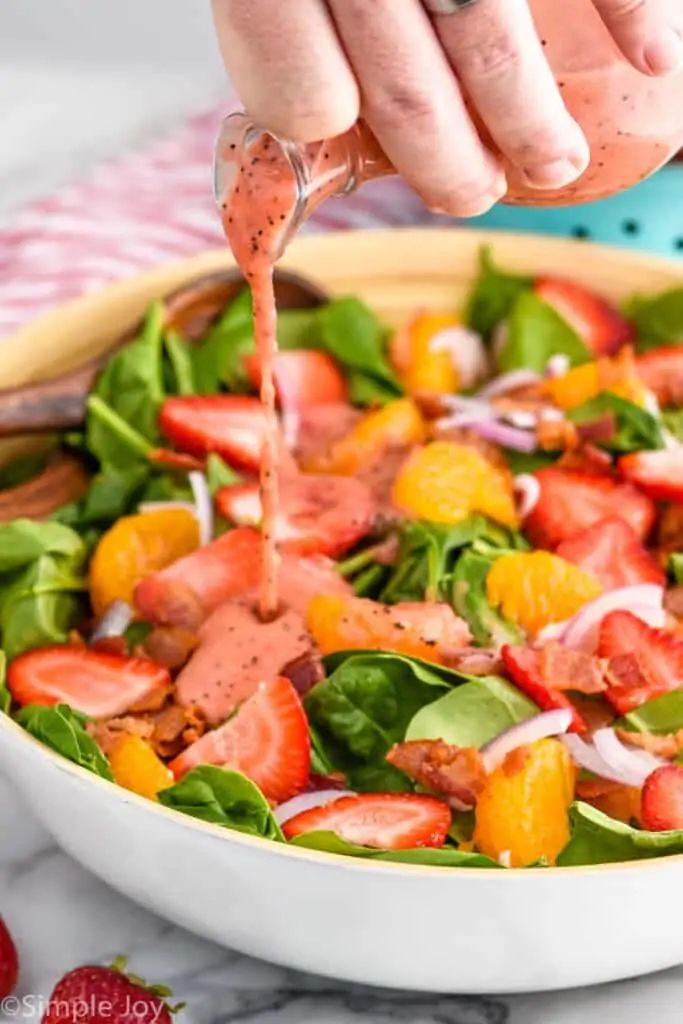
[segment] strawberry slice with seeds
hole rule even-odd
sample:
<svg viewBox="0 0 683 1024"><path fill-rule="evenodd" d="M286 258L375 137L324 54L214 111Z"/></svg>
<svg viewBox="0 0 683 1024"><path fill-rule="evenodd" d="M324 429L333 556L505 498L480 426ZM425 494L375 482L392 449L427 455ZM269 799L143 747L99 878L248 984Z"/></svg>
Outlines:
<svg viewBox="0 0 683 1024"><path fill-rule="evenodd" d="M621 457L618 462L618 467L625 479L631 482L652 499L662 501L683 502L683 444L675 447L661 450L635 452Z"/></svg>
<svg viewBox="0 0 683 1024"><path fill-rule="evenodd" d="M265 430L265 418L259 399L247 396L223 395L172 397L163 402L159 417L159 426L164 436L183 452L196 456L202 456L213 452L218 454L231 464L242 468L256 471L259 465Z"/></svg>
<svg viewBox="0 0 683 1024"><path fill-rule="evenodd" d="M347 401L347 387L343 376L336 362L327 353L313 350L278 351L275 356L273 370L276 393L280 406L286 410L298 411L317 405ZM244 357L244 365L253 387L259 391L261 384L261 358L255 353Z"/></svg>
<svg viewBox="0 0 683 1024"><path fill-rule="evenodd" d="M287 839L291 839L310 831L331 831L348 842L368 847L389 850L398 850L422 847L442 847L452 823L451 811L447 804L437 798L415 794L393 793L382 793L343 797L330 804L303 812L287 821L282 828Z"/></svg>
<svg viewBox="0 0 683 1024"><path fill-rule="evenodd" d="M591 353L597 356L614 354L623 346L632 342L635 337L634 328L619 312L614 306L576 283L563 279L551 277L541 277L536 280L534 288L536 295L555 310L574 330L584 342Z"/></svg>
<svg viewBox="0 0 683 1024"><path fill-rule="evenodd" d="M182 626L194 630L209 612L223 601L233 598L258 585L261 561L262 544L260 531L246 527L225 533L221 537L178 560L168 567L142 580L135 588L134 597L136 606L144 620L155 623Z"/></svg>
<svg viewBox="0 0 683 1024"><path fill-rule="evenodd" d="M645 548L637 534L629 524L615 515L602 520L575 536L561 543L556 550L556 554L593 575L609 590L642 583L652 583L664 586L666 574Z"/></svg>
<svg viewBox="0 0 683 1024"><path fill-rule="evenodd" d="M307 719L300 699L292 683L283 676L260 685L258 690L243 703L235 715L222 725L203 736L174 759L169 766L176 779L201 764L217 765L243 773L258 786L266 798L276 803L283 802L303 791L307 786L310 768L310 745Z"/></svg>
<svg viewBox="0 0 683 1024"><path fill-rule="evenodd" d="M534 474L540 486L540 494L536 504L524 522L525 532L536 546L553 550L559 544L584 531L605 518L615 516L628 523L640 539L648 535L655 518L654 502L632 485L609 476L551 466L539 470Z"/></svg>
<svg viewBox="0 0 683 1024"><path fill-rule="evenodd" d="M648 776L643 787L641 799L641 823L643 828L649 831L683 830L683 765L671 764L658 768Z"/></svg>
<svg viewBox="0 0 683 1024"><path fill-rule="evenodd" d="M501 651L501 657L505 671L512 682L542 710L566 709L572 712L572 721L568 731L582 733L587 732L587 724L563 690L553 687L552 683L544 677L542 652L529 647L516 647L505 645Z"/></svg>
<svg viewBox="0 0 683 1024"><path fill-rule="evenodd" d="M652 628L630 612L622 610L612 612L603 619L600 628L598 647L598 656L605 660L605 674L609 685L605 695L617 712L623 715L652 699L679 688L683 685L683 642L665 630Z"/></svg>
<svg viewBox="0 0 683 1024"><path fill-rule="evenodd" d="M327 475L300 475L281 481L278 514L275 525L275 534L282 550L300 554L318 553L333 557L343 553L363 538L372 528L377 512L377 505L367 485L357 478ZM262 516L259 488L256 482L226 487L217 492L216 503L219 511L227 520L243 525L260 523Z"/></svg>
<svg viewBox="0 0 683 1024"><path fill-rule="evenodd" d="M14 699L21 705L36 704L49 706L63 703L92 718L104 718L120 715L155 692L170 687L171 678L167 669L146 658L130 657L67 645L57 645L30 650L14 659L8 668L7 685Z"/></svg>
<svg viewBox="0 0 683 1024"><path fill-rule="evenodd" d="M662 406L672 405L677 406L683 404L683 344L658 347L636 357L635 365L637 374L646 387L652 392Z"/></svg>

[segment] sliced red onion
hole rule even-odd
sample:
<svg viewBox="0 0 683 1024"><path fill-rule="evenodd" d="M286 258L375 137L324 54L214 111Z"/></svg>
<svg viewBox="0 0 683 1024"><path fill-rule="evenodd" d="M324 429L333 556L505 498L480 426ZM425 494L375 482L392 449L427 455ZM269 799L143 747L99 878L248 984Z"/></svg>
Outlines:
<svg viewBox="0 0 683 1024"><path fill-rule="evenodd" d="M599 627L605 616L614 611L621 610L629 611L647 624L655 628L661 628L665 625L664 588L655 584L638 584L607 591L585 605L567 623L559 639L568 647L593 653L597 646Z"/></svg>
<svg viewBox="0 0 683 1024"><path fill-rule="evenodd" d="M667 762L644 751L636 751L630 749L620 741L613 729L609 728L603 728L596 731L593 737L594 746L602 760L615 772L626 785L640 788L651 773Z"/></svg>
<svg viewBox="0 0 683 1024"><path fill-rule="evenodd" d="M534 716L505 730L481 748L480 753L483 765L487 773L494 771L512 751L545 738L566 733L572 721L573 716L571 709L554 709Z"/></svg>
<svg viewBox="0 0 683 1024"><path fill-rule="evenodd" d="M91 633L89 638L91 642L108 637L118 637L123 635L133 621L134 613L130 605L121 600L116 600L109 605Z"/></svg>
<svg viewBox="0 0 683 1024"><path fill-rule="evenodd" d="M564 376L570 369L570 358L564 354L554 354L548 361L545 368L545 375L550 378L556 378Z"/></svg>
<svg viewBox="0 0 683 1024"><path fill-rule="evenodd" d="M496 377L477 393L476 397L480 399L489 399L518 389L536 384L541 380L541 376L532 370L519 369Z"/></svg>
<svg viewBox="0 0 683 1024"><path fill-rule="evenodd" d="M601 778L620 783L624 782L623 775L610 766L601 756L593 744L585 741L575 733L568 733L560 738L576 765Z"/></svg>
<svg viewBox="0 0 683 1024"><path fill-rule="evenodd" d="M165 501L147 502L141 503L138 507L138 512L142 514L170 510L182 510L187 511L196 516L196 507L194 503L190 501L175 500Z"/></svg>
<svg viewBox="0 0 683 1024"><path fill-rule="evenodd" d="M540 497L541 490L539 482L532 474L523 473L514 478L514 489L518 504L518 512L520 519L524 520L534 509Z"/></svg>
<svg viewBox="0 0 683 1024"><path fill-rule="evenodd" d="M472 387L487 376L489 369L488 356L480 335L463 326L453 326L437 332L431 339L429 343L429 349L433 352L446 351L450 356L453 364L458 373L461 387L468 389Z"/></svg>
<svg viewBox="0 0 683 1024"><path fill-rule="evenodd" d="M538 443L534 432L519 429L494 420L483 422L473 423L472 428L484 439L515 451L530 453L537 449Z"/></svg>
<svg viewBox="0 0 683 1024"><path fill-rule="evenodd" d="M204 546L213 540L214 524L213 501L206 477L202 472L192 470L189 474L189 480L195 501L194 512L196 516L199 528L199 537L200 545Z"/></svg>
<svg viewBox="0 0 683 1024"><path fill-rule="evenodd" d="M329 789L303 793L279 805L274 811L274 816L278 824L282 825L287 821L299 814L311 809L329 804L343 797L356 796L354 792L338 789Z"/></svg>
<svg viewBox="0 0 683 1024"><path fill-rule="evenodd" d="M498 416L502 421L516 427L526 430L534 430L538 422L538 417L536 413L526 409L508 409L499 411Z"/></svg>

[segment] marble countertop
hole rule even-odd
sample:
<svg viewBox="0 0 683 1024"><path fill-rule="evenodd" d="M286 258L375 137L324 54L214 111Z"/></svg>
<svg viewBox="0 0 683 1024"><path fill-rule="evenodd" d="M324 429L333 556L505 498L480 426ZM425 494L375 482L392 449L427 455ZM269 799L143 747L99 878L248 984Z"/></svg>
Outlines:
<svg viewBox="0 0 683 1024"><path fill-rule="evenodd" d="M39 1020L41 1004L59 977L70 968L87 962L109 962L124 953L137 974L172 987L176 999L188 1003L180 1024L241 1021L268 1024L492 1024L639 1024L647 1017L661 1024L679 1024L683 999L683 969L644 980L575 993L485 1000L366 991L290 972L250 960L185 933L123 899L61 852L0 778L0 908L17 940L22 964L19 1000L0 1006L0 1022ZM39 6L23 0L3 0L0 15L0 128L2 136L0 167L0 215L6 216L20 204L80 176L102 158L159 133L187 113L210 106L220 96L223 73L213 47L206 0L89 0L54 0Z"/></svg>

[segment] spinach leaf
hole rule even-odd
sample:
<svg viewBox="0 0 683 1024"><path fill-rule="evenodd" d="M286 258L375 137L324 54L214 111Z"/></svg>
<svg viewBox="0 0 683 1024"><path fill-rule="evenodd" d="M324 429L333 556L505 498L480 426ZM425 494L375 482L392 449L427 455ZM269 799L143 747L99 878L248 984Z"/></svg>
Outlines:
<svg viewBox="0 0 683 1024"><path fill-rule="evenodd" d="M69 528L58 523L33 521L24 517L7 523L0 524L0 575L28 566L42 555L49 554L73 558L82 553L82 543L77 533Z"/></svg>
<svg viewBox="0 0 683 1024"><path fill-rule="evenodd" d="M7 658L4 651L0 649L0 711L6 714L10 712L12 700L11 695L7 687L7 682L6 678L7 672Z"/></svg>
<svg viewBox="0 0 683 1024"><path fill-rule="evenodd" d="M445 597L445 578L452 567L455 553L469 544L487 529L487 520L482 516L475 516L460 524L453 526L414 520L404 520L399 529L399 549L390 578L380 596L380 600L385 603L397 603L403 601L441 600Z"/></svg>
<svg viewBox="0 0 683 1024"><path fill-rule="evenodd" d="M675 552L670 555L668 568L676 584L680 585L683 584L683 552Z"/></svg>
<svg viewBox="0 0 683 1024"><path fill-rule="evenodd" d="M532 473L539 469L544 468L551 465L557 461L561 453L559 451L554 453L553 452L539 451L531 453L519 452L508 449L504 449L505 458L509 468L513 475L519 475L527 473Z"/></svg>
<svg viewBox="0 0 683 1024"><path fill-rule="evenodd" d="M192 395L196 393L194 377L194 369L191 348L182 336L176 332L168 331L163 338L164 348L170 364L172 384L171 390L173 394L182 395Z"/></svg>
<svg viewBox="0 0 683 1024"><path fill-rule="evenodd" d="M683 408L671 408L662 410L661 416L663 427L678 441L683 443Z"/></svg>
<svg viewBox="0 0 683 1024"><path fill-rule="evenodd" d="M559 867L634 861L683 853L683 831L653 832L641 831L611 818L589 805L579 802L570 807L570 816L572 824L572 838L556 860Z"/></svg>
<svg viewBox="0 0 683 1024"><path fill-rule="evenodd" d="M509 336L498 360L500 372L506 372L523 368L542 373L550 357L557 354L562 354L568 357L571 367L590 360L590 354L584 342L567 322L552 308L531 292L523 291L517 296L508 318Z"/></svg>
<svg viewBox="0 0 683 1024"><path fill-rule="evenodd" d="M646 732L661 734L673 733L683 728L683 689L678 689L649 701L625 715L618 724L631 731Z"/></svg>
<svg viewBox="0 0 683 1024"><path fill-rule="evenodd" d="M451 686L460 684L466 677L446 669L396 654L381 652L340 652L325 659L328 676L304 697L304 704L316 741L316 747L332 770L342 772L355 791L408 790L413 786L404 774L385 762L385 755L394 743L404 740L407 727L419 709L437 699Z"/></svg>
<svg viewBox="0 0 683 1024"><path fill-rule="evenodd" d="M676 344L683 341L683 288L675 288L653 296L635 296L625 304L624 311L627 318L635 325L637 336L636 350L642 352L664 345Z"/></svg>
<svg viewBox="0 0 683 1024"><path fill-rule="evenodd" d="M86 544L76 532L59 523L19 519L0 526L0 632L4 649L10 658L30 648L47 644L64 642L82 610L81 596L87 589L82 573L86 555Z"/></svg>
<svg viewBox="0 0 683 1024"><path fill-rule="evenodd" d="M158 799L165 806L203 821L248 834L280 841L284 838L267 801L256 785L240 773L216 766L202 765L192 770L174 785L159 792Z"/></svg>
<svg viewBox="0 0 683 1024"><path fill-rule="evenodd" d="M358 406L378 406L385 405L396 399L397 395L395 387L372 376L354 370L347 373L346 377L348 388L349 399L352 404Z"/></svg>
<svg viewBox="0 0 683 1024"><path fill-rule="evenodd" d="M499 323L507 318L515 302L521 294L530 291L533 282L530 276L507 273L494 266L490 249L485 247L481 249L479 275L467 302L464 319L467 326L485 338L489 338L493 330Z"/></svg>
<svg viewBox="0 0 683 1024"><path fill-rule="evenodd" d="M63 523L79 530L95 526L102 529L107 528L123 516L132 512L139 502L144 488L150 477L150 467L145 463L140 463L124 468L107 467L94 477L86 494L78 501L62 507L53 513L52 520Z"/></svg>
<svg viewBox="0 0 683 1024"><path fill-rule="evenodd" d="M206 464L206 476L209 489L213 496L220 488L234 484L241 483L243 478L218 455L215 453L208 453Z"/></svg>
<svg viewBox="0 0 683 1024"><path fill-rule="evenodd" d="M34 479L44 470L51 456L54 452L55 445L53 443L48 450L44 450L38 453L24 455L5 464L0 467L0 490L15 488Z"/></svg>
<svg viewBox="0 0 683 1024"><path fill-rule="evenodd" d="M472 549L467 551L458 559L452 577L451 601L454 609L468 624L476 643L481 646L497 648L506 643L515 644L523 642L522 633L515 625L509 622L495 609L488 602L486 591L486 580L494 558L491 554Z"/></svg>
<svg viewBox="0 0 683 1024"><path fill-rule="evenodd" d="M194 346L192 352L195 384L198 394L209 394L219 392L223 383L232 391L248 391L248 378L242 362L243 356L254 351L253 319L251 297L248 289L244 289L226 309L219 321L211 327L203 341Z"/></svg>
<svg viewBox="0 0 683 1024"><path fill-rule="evenodd" d="M461 851L451 846L433 849L422 848L388 851L369 848L347 842L332 832L318 831L303 834L290 841L290 845L333 854L378 861L421 865L427 866L488 868L501 868L500 864L482 854Z"/></svg>
<svg viewBox="0 0 683 1024"><path fill-rule="evenodd" d="M379 393L386 397L396 397L403 394L403 388L385 355L386 336L384 327L368 307L356 297L344 297L334 300L318 311L322 342L322 347L334 357L345 372L367 377L365 397L370 398L370 383L379 383ZM358 379L356 375L356 400L358 400Z"/></svg>
<svg viewBox="0 0 683 1024"><path fill-rule="evenodd" d="M567 414L567 418L578 424L590 423L601 420L606 415L614 418L616 428L614 437L608 441L597 442L602 447L615 453L626 453L641 450L660 449L664 447L664 438L660 424L651 413L635 404L609 391L603 391L595 397L572 410Z"/></svg>
<svg viewBox="0 0 683 1024"><path fill-rule="evenodd" d="M27 705L18 712L16 720L29 734L67 759L103 778L114 781L107 759L96 741L88 735L84 727L86 719L65 704L59 704L55 706Z"/></svg>
<svg viewBox="0 0 683 1024"><path fill-rule="evenodd" d="M409 725L406 734L406 740L431 739L440 739L449 744L465 747L479 747L488 742L504 730L537 714L540 709L506 681L495 676L476 678L460 686L419 710Z"/></svg>
<svg viewBox="0 0 683 1024"><path fill-rule="evenodd" d="M150 308L140 335L113 356L99 377L91 396L99 400L102 406L89 401L86 421L86 435L88 448L102 465L123 467L139 460L140 455L115 432L105 418L96 414L96 410L103 406L110 409L133 431L149 442L156 442L159 437L157 421L158 410L164 398L162 337L164 313L163 305L157 301Z"/></svg>

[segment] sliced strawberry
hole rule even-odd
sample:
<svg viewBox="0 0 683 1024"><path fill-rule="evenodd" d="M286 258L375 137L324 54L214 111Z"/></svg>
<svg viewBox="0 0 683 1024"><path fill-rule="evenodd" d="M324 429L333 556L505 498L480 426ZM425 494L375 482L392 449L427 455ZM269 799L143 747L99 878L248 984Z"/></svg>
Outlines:
<svg viewBox="0 0 683 1024"><path fill-rule="evenodd" d="M242 773L252 780L261 790L266 798L276 803L284 802L306 789L310 767L310 745L307 719L299 697L290 681L282 677L277 677L262 685L240 708L235 715L218 728L207 733L175 758L169 766L175 777L179 778L196 766L203 764L219 765Z"/></svg>
<svg viewBox="0 0 683 1024"><path fill-rule="evenodd" d="M671 764L658 768L648 776L643 787L641 799L641 824L644 829L650 831L683 830L683 765Z"/></svg>
<svg viewBox="0 0 683 1024"><path fill-rule="evenodd" d="M672 448L650 451L635 452L621 457L618 463L619 469L625 478L654 500L683 502L683 444Z"/></svg>
<svg viewBox="0 0 683 1024"><path fill-rule="evenodd" d="M227 395L172 397L164 401L159 418L159 427L166 438L182 451L198 456L214 452L241 468L256 470L259 464L263 443L265 422L260 400L254 397Z"/></svg>
<svg viewBox="0 0 683 1024"><path fill-rule="evenodd" d="M327 353L313 350L278 351L275 357L273 370L277 397L281 407L286 410L300 410L313 406L346 401L348 392L344 378L336 362ZM261 384L261 367L260 358L256 353L244 357L244 364L253 387L258 390Z"/></svg>
<svg viewBox="0 0 683 1024"><path fill-rule="evenodd" d="M231 599L258 585L261 560L261 535L256 529L242 528L225 533L221 537L180 559L167 568L144 579L136 586L134 596L136 606L144 619L154 623L183 626L192 629L199 625L207 613L223 601Z"/></svg>
<svg viewBox="0 0 683 1024"><path fill-rule="evenodd" d="M536 280L534 288L536 295L553 308L574 330L585 343L591 353L597 356L614 354L622 347L634 340L635 334L633 326L608 302L577 284L564 279L549 277L541 277Z"/></svg>
<svg viewBox="0 0 683 1024"><path fill-rule="evenodd" d="M286 838L291 839L310 831L332 831L348 842L368 847L390 850L443 846L452 822L451 811L447 804L431 796L399 793L380 793L339 798L332 803L300 813L286 822L283 828Z"/></svg>
<svg viewBox="0 0 683 1024"><path fill-rule="evenodd" d="M325 475L299 475L281 480L278 515L275 526L275 533L282 550L302 554L318 553L336 557L350 548L371 531L377 512L377 506L367 485L360 480L349 477ZM258 484L254 483L226 487L217 492L216 501L220 513L228 520L243 525L260 523L262 516L261 503Z"/></svg>
<svg viewBox="0 0 683 1024"><path fill-rule="evenodd" d="M598 646L598 655L605 660L605 674L609 684L605 695L617 712L623 715L652 699L683 686L683 642L665 630L652 628L629 611L614 611L606 616L601 623Z"/></svg>
<svg viewBox="0 0 683 1024"><path fill-rule="evenodd" d="M586 723L569 698L562 690L552 687L542 674L542 652L529 647L513 647L505 644L500 652L504 668L511 681L542 710L566 709L572 711L572 723L569 731L581 733L587 731Z"/></svg>
<svg viewBox="0 0 683 1024"><path fill-rule="evenodd" d="M655 583L663 586L665 582L665 573L643 545L632 527L622 519L613 516L599 521L584 531L561 543L556 550L556 554L593 575L609 590L642 583Z"/></svg>
<svg viewBox="0 0 683 1024"><path fill-rule="evenodd" d="M605 518L615 516L627 522L641 539L648 535L655 518L655 509L651 500L631 485L609 476L550 466L539 470L534 474L540 486L540 494L537 502L524 523L525 532L536 546L551 549Z"/></svg>
<svg viewBox="0 0 683 1024"><path fill-rule="evenodd" d="M20 655L11 662L8 671L8 687L14 699L21 705L36 704L48 706L63 703L80 712L94 718L103 718L121 715L154 692L171 686L171 677L165 668L145 658L129 657L97 651L82 647L64 645L38 648Z"/></svg>
<svg viewBox="0 0 683 1024"><path fill-rule="evenodd" d="M658 401L662 406L683 404L683 344L663 346L649 351L636 357L636 371L639 377L648 389L653 392Z"/></svg>

